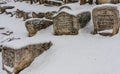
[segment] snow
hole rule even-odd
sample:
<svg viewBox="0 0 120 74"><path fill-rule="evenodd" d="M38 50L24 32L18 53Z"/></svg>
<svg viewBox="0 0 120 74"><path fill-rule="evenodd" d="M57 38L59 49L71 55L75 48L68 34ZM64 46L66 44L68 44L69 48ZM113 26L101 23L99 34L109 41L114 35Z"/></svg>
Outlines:
<svg viewBox="0 0 120 74"><path fill-rule="evenodd" d="M24 22L29 21L35 20L39 20L42 21L40 20L52 21L52 20L44 18L31 18L27 20Z"/></svg>
<svg viewBox="0 0 120 74"><path fill-rule="evenodd" d="M15 69L10 67L9 67L5 65L4 66L5 68L11 72Z"/></svg>
<svg viewBox="0 0 120 74"><path fill-rule="evenodd" d="M100 32L98 33L112 33L114 31L111 29L109 30L98 31Z"/></svg>
<svg viewBox="0 0 120 74"><path fill-rule="evenodd" d="M0 26L7 28L13 31L13 34L9 36L5 36L0 34L0 41L5 40L5 39L14 37L16 38L20 38L20 40L15 40L10 42L6 42L3 44L9 44L12 48L12 46L18 48L19 48L20 45L24 45L28 43L45 42L51 41L53 42L53 46L47 51L35 59L33 63L27 68L20 73L21 74L120 74L120 58L119 60L120 52L120 46L119 48L120 42L120 33L112 37L106 37L98 35L92 35L91 33L93 30L93 26L92 21L89 22L87 27L84 28L80 30L78 35L70 35L54 36L53 27L54 26L51 26L46 29L39 31L38 31L36 35L32 37L27 37L28 32L27 31L25 27L25 24L23 20L3 14L0 14ZM42 5L33 4L33 6L24 2L20 3L21 2L17 2L15 3L11 2L6 5L15 5L16 7L15 9L19 8L26 11L40 11L44 12L54 10L58 10L59 7L46 7ZM86 10L88 11L92 11L92 9L97 5L88 5L88 4L79 6L79 3L75 3L71 4L66 4L66 5L71 7L73 11L79 11L81 12ZM0 74L7 74L6 72L2 70L2 63L1 52L0 55ZM117 4L118 9L120 10L119 4Z"/></svg>
<svg viewBox="0 0 120 74"><path fill-rule="evenodd" d="M94 7L95 8L106 6L111 6L117 8L117 5L113 4L101 4Z"/></svg>

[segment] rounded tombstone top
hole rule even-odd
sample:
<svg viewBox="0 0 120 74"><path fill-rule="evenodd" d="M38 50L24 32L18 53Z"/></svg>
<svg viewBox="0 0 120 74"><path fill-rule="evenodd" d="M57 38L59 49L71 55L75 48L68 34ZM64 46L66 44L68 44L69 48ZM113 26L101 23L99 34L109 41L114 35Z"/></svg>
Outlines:
<svg viewBox="0 0 120 74"><path fill-rule="evenodd" d="M58 10L58 12L64 9L72 10L71 7L67 6L63 6L59 8L61 9Z"/></svg>

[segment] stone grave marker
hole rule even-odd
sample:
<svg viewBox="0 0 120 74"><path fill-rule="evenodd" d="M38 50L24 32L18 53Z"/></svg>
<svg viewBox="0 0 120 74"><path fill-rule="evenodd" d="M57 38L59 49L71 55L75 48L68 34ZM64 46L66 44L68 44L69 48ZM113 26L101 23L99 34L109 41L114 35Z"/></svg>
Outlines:
<svg viewBox="0 0 120 74"><path fill-rule="evenodd" d="M53 21L48 19L44 19L34 18L35 19L30 19L25 22L25 25L27 30L29 34L28 36L30 37L34 36L37 32L38 31L39 31L48 27L53 24Z"/></svg>
<svg viewBox="0 0 120 74"><path fill-rule="evenodd" d="M9 74L18 74L23 70L29 66L34 60L34 59L40 55L44 52L46 51L53 45L52 42L45 42L43 43L32 43L34 44L29 43L24 45L20 45L17 47L13 45L8 43L9 44L5 45L0 46L0 47L2 50L2 69L4 70Z"/></svg>
<svg viewBox="0 0 120 74"><path fill-rule="evenodd" d="M97 31L110 30L110 29L114 31L111 33L102 33L104 32L98 34L107 35L114 35L118 33L119 27L119 11L118 11L116 6L100 6L102 7L97 7L93 9L92 14L93 17L94 31L93 33L96 34L99 32Z"/></svg>
<svg viewBox="0 0 120 74"><path fill-rule="evenodd" d="M74 35L78 34L78 31L80 27L79 22L76 16L73 15L67 12L60 12L60 13L56 15L53 19L53 24L54 22L53 26L55 34L56 35Z"/></svg>
<svg viewBox="0 0 120 74"><path fill-rule="evenodd" d="M84 12L80 12L74 13L74 11L69 7L68 7L64 6L66 7L62 7L58 10L60 11L53 17L53 24L54 34L57 35L77 35L79 33L79 29L84 28L90 20L91 18L91 13L88 11Z"/></svg>

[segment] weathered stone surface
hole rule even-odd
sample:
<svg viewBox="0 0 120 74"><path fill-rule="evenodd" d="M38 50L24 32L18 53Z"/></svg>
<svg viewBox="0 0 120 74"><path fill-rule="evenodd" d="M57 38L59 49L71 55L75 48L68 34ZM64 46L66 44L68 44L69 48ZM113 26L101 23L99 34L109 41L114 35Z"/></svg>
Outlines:
<svg viewBox="0 0 120 74"><path fill-rule="evenodd" d="M91 19L91 13L89 12L84 12L77 15L80 25L80 28L84 28Z"/></svg>
<svg viewBox="0 0 120 74"><path fill-rule="evenodd" d="M74 3L80 1L78 0L64 0L64 3Z"/></svg>
<svg viewBox="0 0 120 74"><path fill-rule="evenodd" d="M28 15L29 13L22 10L17 9L16 12L16 18L23 18L24 21L30 18L32 18Z"/></svg>
<svg viewBox="0 0 120 74"><path fill-rule="evenodd" d="M44 29L53 24L53 21L45 19L32 19L34 20L30 20L26 21L25 25L27 29L27 30L29 33L29 37L34 36L37 32L38 31L42 29Z"/></svg>
<svg viewBox="0 0 120 74"><path fill-rule="evenodd" d="M4 13L5 11L6 13L6 9L13 9L15 7L13 6L2 6L4 7L0 7L0 14Z"/></svg>
<svg viewBox="0 0 120 74"><path fill-rule="evenodd" d="M6 10L1 7L0 8L0 14L4 13Z"/></svg>
<svg viewBox="0 0 120 74"><path fill-rule="evenodd" d="M52 21L54 13L52 12L46 12L45 15L46 20L47 19L51 19Z"/></svg>
<svg viewBox="0 0 120 74"><path fill-rule="evenodd" d="M114 3L112 4L120 3L120 0L98 0L98 2L97 0L98 4L102 4L109 3Z"/></svg>
<svg viewBox="0 0 120 74"><path fill-rule="evenodd" d="M6 15L10 15L12 18L15 14L16 16L16 14L15 10L14 12L10 12L6 11L5 13Z"/></svg>
<svg viewBox="0 0 120 74"><path fill-rule="evenodd" d="M54 24L53 26L54 28L55 35L74 35L78 34L78 31L80 27L79 22L76 16L72 15L69 15L71 14L64 12L59 13L57 16L55 16L53 20Z"/></svg>
<svg viewBox="0 0 120 74"><path fill-rule="evenodd" d="M2 50L2 45L0 45L0 53Z"/></svg>
<svg viewBox="0 0 120 74"><path fill-rule="evenodd" d="M111 3L117 4L115 3L120 3L120 0L111 0Z"/></svg>
<svg viewBox="0 0 120 74"><path fill-rule="evenodd" d="M120 3L120 0L96 0L96 4L103 4L110 3L117 4L115 3ZM92 0L80 0L80 5L88 3L91 4L93 4L94 1Z"/></svg>
<svg viewBox="0 0 120 74"><path fill-rule="evenodd" d="M1 8L6 9L13 9L15 7L13 6L4 6Z"/></svg>
<svg viewBox="0 0 120 74"><path fill-rule="evenodd" d="M54 23L53 26L55 35L75 35L79 33L79 31L78 33L79 29L85 27L87 24L91 19L91 13L87 11L85 12L77 12L77 13L73 11L70 7L66 6L64 6L59 9L57 14L55 16L54 14L53 23Z"/></svg>
<svg viewBox="0 0 120 74"><path fill-rule="evenodd" d="M46 43L44 43L34 44L23 47L19 49L16 49L5 46L2 47L2 59L3 69L10 73L18 74L19 72L23 70L31 64L35 58L41 54L45 51L49 49L52 45L52 43L50 42ZM13 68L13 71L11 72L8 70L7 69L4 65L8 66L9 67Z"/></svg>
<svg viewBox="0 0 120 74"><path fill-rule="evenodd" d="M8 2L3 1L1 3L0 1L0 6L2 4L6 4Z"/></svg>
<svg viewBox="0 0 120 74"><path fill-rule="evenodd" d="M48 5L51 6L60 6L64 4L60 1L45 1L45 5L46 3L48 7Z"/></svg>
<svg viewBox="0 0 120 74"><path fill-rule="evenodd" d="M100 4L111 3L111 0L98 0L98 4Z"/></svg>
<svg viewBox="0 0 120 74"><path fill-rule="evenodd" d="M35 13L37 12L32 12L32 17L35 18L44 18L45 17L47 19L51 19L52 20L53 19L53 15L58 12L54 11L50 11L52 12L41 13L43 12Z"/></svg>
<svg viewBox="0 0 120 74"><path fill-rule="evenodd" d="M31 4L36 3L37 0L14 0L15 2L19 2L17 1L22 2L24 1L28 3L29 1Z"/></svg>
<svg viewBox="0 0 120 74"><path fill-rule="evenodd" d="M40 13L32 12L32 17L35 18L41 18L45 17L45 13Z"/></svg>
<svg viewBox="0 0 120 74"><path fill-rule="evenodd" d="M93 4L93 0L80 0L80 5L87 4L85 3Z"/></svg>
<svg viewBox="0 0 120 74"><path fill-rule="evenodd" d="M119 26L119 10L118 12L117 7L113 6L101 6L103 7L98 7L94 9L93 10L92 14L93 16L94 30L95 35L97 32L98 34L98 31L106 30L113 29L113 31L112 35L116 34L117 32L118 34Z"/></svg>

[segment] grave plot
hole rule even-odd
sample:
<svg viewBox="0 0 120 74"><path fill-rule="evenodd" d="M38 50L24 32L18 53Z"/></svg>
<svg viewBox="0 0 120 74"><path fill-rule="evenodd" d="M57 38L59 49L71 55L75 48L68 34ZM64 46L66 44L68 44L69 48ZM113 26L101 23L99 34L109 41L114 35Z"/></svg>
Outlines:
<svg viewBox="0 0 120 74"><path fill-rule="evenodd" d="M93 18L94 30L94 34L100 33L99 34L107 36L105 35L107 35L111 36L117 34L119 29L119 10L118 12L117 7L113 6L104 6L100 7L94 8L92 14ZM101 31L105 31L106 30L112 30L112 32L111 33L107 32L99 32Z"/></svg>

